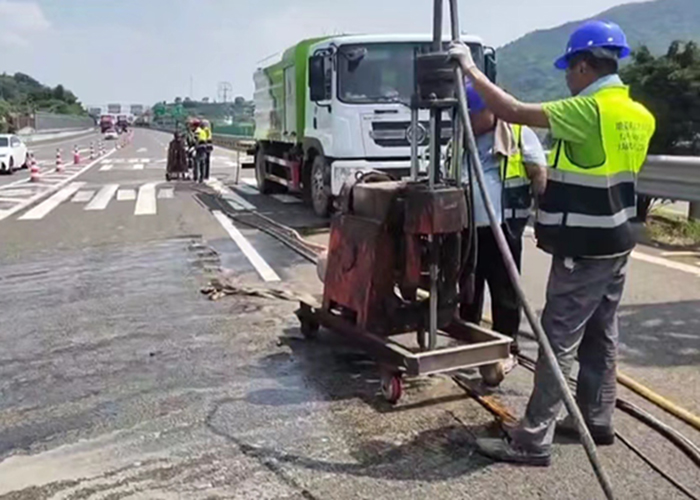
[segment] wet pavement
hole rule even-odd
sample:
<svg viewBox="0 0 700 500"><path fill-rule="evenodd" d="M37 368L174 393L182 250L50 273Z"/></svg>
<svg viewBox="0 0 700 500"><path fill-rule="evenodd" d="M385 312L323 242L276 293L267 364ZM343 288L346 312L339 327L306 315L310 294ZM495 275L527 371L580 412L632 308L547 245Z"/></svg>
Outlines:
<svg viewBox="0 0 700 500"><path fill-rule="evenodd" d="M365 355L325 330L315 342L302 339L292 302L236 295L210 302L198 290L216 275L246 286L271 286L314 293L321 292L314 267L266 235L241 225L240 231L281 277L281 283L265 284L243 253L218 225L199 196L204 188L185 183L175 185L174 199L158 199L158 212L152 216L133 216L133 205L109 205L103 213L84 212L77 203L65 202L40 221L0 221L4 241L0 255L0 346L0 499L262 499L469 499L516 498L591 499L603 497L579 444L558 442L552 467L546 469L494 464L474 453L473 438L493 432L490 415L448 378L441 376L407 381L406 396L394 407L378 396L378 367ZM622 313L623 343L621 358L625 371L698 412L698 278L635 260ZM599 450L620 499L685 498L621 444ZM620 413L617 427L692 490L700 491L700 472L688 459L647 428ZM496 395L518 414L524 408L532 383L532 375L520 366L508 378ZM527 240L525 282L539 308L547 262ZM120 173L92 170L83 176L86 183L135 183L154 182L163 172L145 170ZM301 226L319 223L296 205L291 208L254 196L246 197L267 213L285 214ZM166 135L138 130L133 149L147 148L154 161L162 154ZM626 395L698 442L698 433L627 393ZM225 181L232 171L223 167L214 173ZM136 155L127 148L122 158Z"/></svg>

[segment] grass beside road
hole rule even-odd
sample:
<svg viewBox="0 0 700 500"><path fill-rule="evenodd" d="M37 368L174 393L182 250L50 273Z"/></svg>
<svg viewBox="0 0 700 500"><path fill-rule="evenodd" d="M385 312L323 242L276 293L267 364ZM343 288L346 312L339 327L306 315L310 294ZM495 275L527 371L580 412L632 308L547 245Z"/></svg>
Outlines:
<svg viewBox="0 0 700 500"><path fill-rule="evenodd" d="M680 247L700 247L700 221L694 220L689 220L684 216L659 209L653 209L647 220L647 229L649 237L655 242L665 245Z"/></svg>

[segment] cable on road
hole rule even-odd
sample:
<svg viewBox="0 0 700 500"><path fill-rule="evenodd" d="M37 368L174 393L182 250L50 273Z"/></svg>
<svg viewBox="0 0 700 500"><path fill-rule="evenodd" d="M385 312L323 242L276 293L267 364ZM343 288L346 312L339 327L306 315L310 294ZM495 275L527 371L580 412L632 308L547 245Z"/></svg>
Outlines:
<svg viewBox="0 0 700 500"><path fill-rule="evenodd" d="M312 263L316 263L319 254L327 248L324 246L306 241L298 232L256 212L247 212L232 214L230 209L217 196L216 201L223 212L235 220L269 235ZM678 431L663 423L641 408L628 401L618 397L616 403L616 407L658 432L674 444L696 464L700 466L700 449L686 437ZM209 286L201 290L214 300L229 294L239 294L295 301L300 298L297 293L281 289L252 289L227 285L213 279ZM514 423L515 419L509 411L493 397L481 394L467 383L462 377L456 376L452 379L475 400L506 425ZM685 487L663 470L626 437L616 430L615 432L620 441L662 477L690 499L700 500ZM518 357L522 367L534 372L535 360L520 353ZM532 334L520 331L525 337L535 340ZM569 380L575 385L575 379Z"/></svg>
<svg viewBox="0 0 700 500"><path fill-rule="evenodd" d="M700 449L693 443L679 432L657 419L638 406L618 396L616 400L616 407L626 413L660 433L674 444L696 464L700 467ZM619 431L615 430L616 437L651 468L689 498L695 500L700 500L687 488L666 472ZM534 373L536 361L524 354L519 354L518 358L521 366ZM570 376L569 381L575 388L577 380Z"/></svg>

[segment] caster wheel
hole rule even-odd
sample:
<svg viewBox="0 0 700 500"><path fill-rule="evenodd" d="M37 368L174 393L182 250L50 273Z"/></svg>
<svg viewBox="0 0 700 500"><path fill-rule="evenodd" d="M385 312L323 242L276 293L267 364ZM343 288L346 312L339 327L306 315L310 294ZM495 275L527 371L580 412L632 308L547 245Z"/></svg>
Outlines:
<svg viewBox="0 0 700 500"><path fill-rule="evenodd" d="M401 376L397 374L393 374L389 375L383 375L381 381L381 391L382 395L387 402L394 404L398 402L402 395L403 387Z"/></svg>
<svg viewBox="0 0 700 500"><path fill-rule="evenodd" d="M490 387L497 387L505 379L505 375L504 367L502 361L494 364L483 366L479 368L484 384Z"/></svg>
<svg viewBox="0 0 700 500"><path fill-rule="evenodd" d="M304 318L300 319L301 324L300 329L302 334L305 338L310 340L316 338L319 330L319 324L315 321Z"/></svg>

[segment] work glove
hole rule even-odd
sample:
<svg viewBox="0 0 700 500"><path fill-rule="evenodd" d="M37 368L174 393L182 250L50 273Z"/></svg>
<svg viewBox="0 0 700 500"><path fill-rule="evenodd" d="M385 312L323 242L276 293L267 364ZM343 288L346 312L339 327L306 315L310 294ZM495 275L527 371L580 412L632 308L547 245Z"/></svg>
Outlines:
<svg viewBox="0 0 700 500"><path fill-rule="evenodd" d="M460 41L453 41L450 45L448 53L448 58L459 63L462 68L465 72L476 67L470 48L467 45Z"/></svg>

